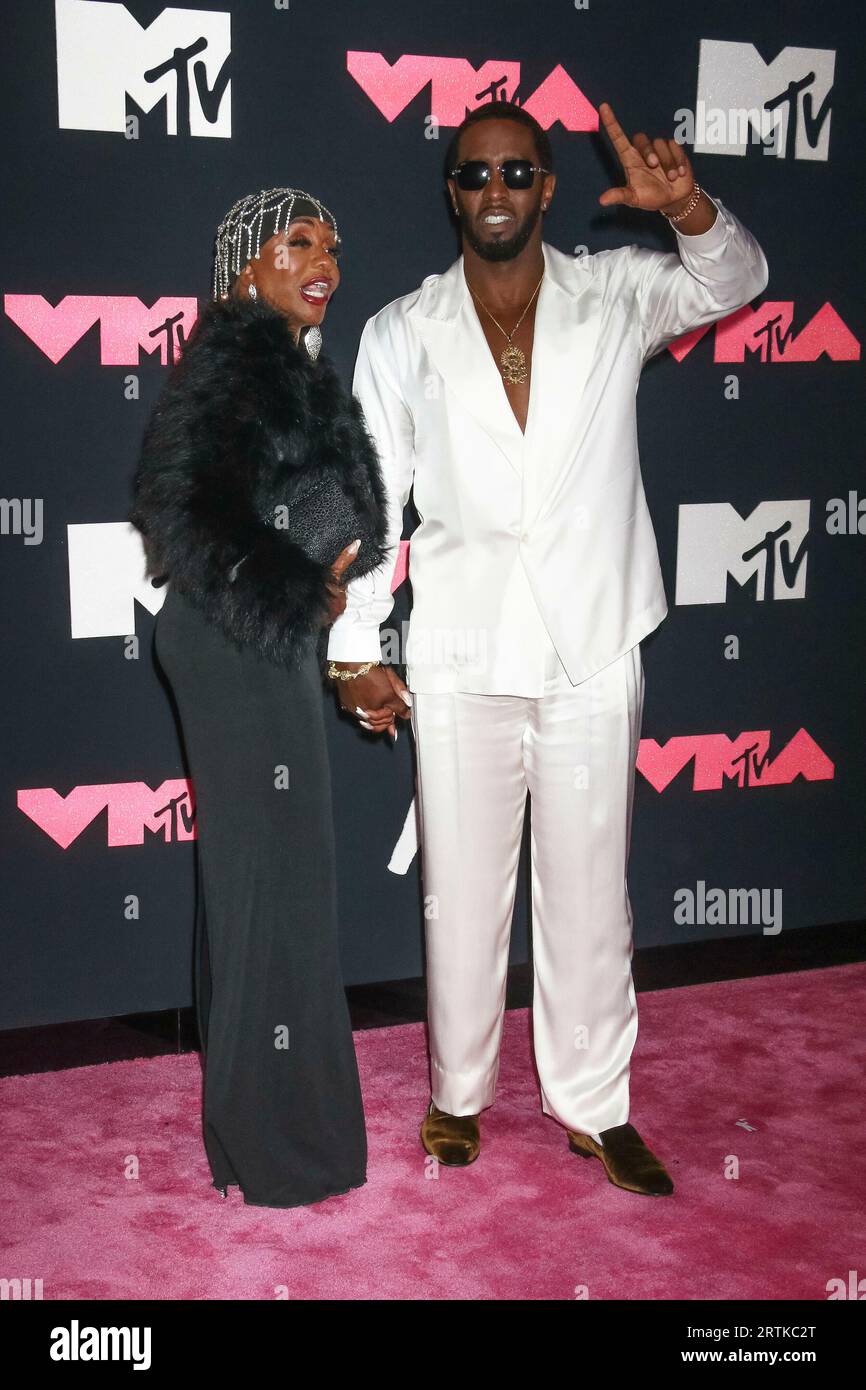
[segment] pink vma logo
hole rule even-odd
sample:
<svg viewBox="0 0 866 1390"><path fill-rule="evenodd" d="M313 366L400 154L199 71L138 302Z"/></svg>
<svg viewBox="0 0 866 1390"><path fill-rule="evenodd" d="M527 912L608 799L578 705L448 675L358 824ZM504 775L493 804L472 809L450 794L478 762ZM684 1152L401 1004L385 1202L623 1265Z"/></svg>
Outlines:
<svg viewBox="0 0 866 1390"><path fill-rule="evenodd" d="M747 305L722 319L715 325L705 325L678 338L667 348L677 361L682 361L706 333L714 331L714 363L743 363L748 355L767 363L815 362L824 354L833 361L860 361L860 343L832 306L827 302L796 335L793 329L794 304L790 301L765 301L755 311Z"/></svg>
<svg viewBox="0 0 866 1390"><path fill-rule="evenodd" d="M195 838L195 806L192 784L186 779L165 780L155 791L143 782L86 785L73 788L65 798L52 788L20 790L18 794L18 806L30 819L62 848L67 849L103 812L107 812L107 845L112 847L144 844L146 830L153 835L162 835L165 842L191 840Z"/></svg>
<svg viewBox="0 0 866 1390"><path fill-rule="evenodd" d="M100 363L107 366L138 366L143 352L150 356L158 349L162 366L175 364L198 314L198 303L194 297L160 297L150 309L135 296L65 296L55 308L41 295L7 294L3 300L6 314L55 365L98 323L99 327Z"/></svg>
<svg viewBox="0 0 866 1390"><path fill-rule="evenodd" d="M429 113L439 125L457 127L462 121L468 109L487 101L514 100L520 81L521 71L519 62L494 60L484 62L477 69L465 58L412 55L403 55L390 65L380 52L348 51L346 56L348 72L387 120L392 123L426 87L430 87ZM562 66L557 64L531 95L519 104L547 130L558 119L566 130L585 132L598 130L598 113Z"/></svg>
<svg viewBox="0 0 866 1390"><path fill-rule="evenodd" d="M142 845L146 834L163 837L164 843L190 841L196 838L194 789L187 779L164 780L155 791L143 782L86 785L74 788L64 797L51 787L18 791L18 808L63 849L67 849L105 811L108 847ZM693 791L719 790L727 782L736 782L740 787L775 786L792 783L799 775L808 781L833 780L836 767L802 727L772 761L769 757L770 731L745 732L733 740L722 734L673 737L662 746L654 739L641 739L636 767L657 791L663 792L689 762L693 762Z"/></svg>
<svg viewBox="0 0 866 1390"><path fill-rule="evenodd" d="M719 790L727 782L736 782L739 787L763 787L790 784L798 775L809 781L834 779L835 765L802 727L772 761L769 757L770 731L750 731L731 739L723 734L715 734L671 737L662 747L655 739L641 739L636 767L658 792L663 792L689 762L693 762L692 790L697 791Z"/></svg>

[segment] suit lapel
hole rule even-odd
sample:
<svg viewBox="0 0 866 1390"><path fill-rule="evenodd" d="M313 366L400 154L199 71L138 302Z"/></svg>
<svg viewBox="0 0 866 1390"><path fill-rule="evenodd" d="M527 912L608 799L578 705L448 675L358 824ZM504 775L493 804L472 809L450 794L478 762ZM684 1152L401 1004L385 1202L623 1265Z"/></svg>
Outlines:
<svg viewBox="0 0 866 1390"><path fill-rule="evenodd" d="M426 285L410 315L430 358L448 388L497 445L506 461L525 482L524 517L531 520L550 493L571 456L574 437L581 429L581 397L597 343L600 322L595 296L585 293L593 281L590 272L580 263L542 242L545 270L536 310L529 409L525 436L520 430L508 400L501 373L491 354L464 276L462 255L447 271ZM524 474L524 454L533 467Z"/></svg>
<svg viewBox="0 0 866 1390"><path fill-rule="evenodd" d="M510 407L501 374L493 359L465 280L462 255L429 289L410 313L431 360L441 375L447 389L451 391L496 444L512 468L520 475L522 468L523 435Z"/></svg>
<svg viewBox="0 0 866 1390"><path fill-rule="evenodd" d="M583 391L597 348L601 316L596 295L590 292L593 276L582 263L544 243L545 275L536 312L529 410L524 441L525 458L531 466L525 468L524 522L530 522L554 503L557 486L568 469L586 422L583 413Z"/></svg>

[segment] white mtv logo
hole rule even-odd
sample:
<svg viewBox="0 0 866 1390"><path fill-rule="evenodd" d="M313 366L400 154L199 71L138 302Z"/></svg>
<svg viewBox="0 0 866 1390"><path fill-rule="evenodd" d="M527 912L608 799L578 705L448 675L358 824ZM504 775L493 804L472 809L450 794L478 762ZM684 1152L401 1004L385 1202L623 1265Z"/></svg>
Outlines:
<svg viewBox="0 0 866 1390"><path fill-rule="evenodd" d="M698 153L745 155L749 124L760 135L765 135L768 118L773 126L773 151L779 158L792 154L797 159L828 160L830 124L830 95L834 78L835 50L786 47L767 65L752 44L717 40L701 40L698 75L696 137L693 148Z"/></svg>
<svg viewBox="0 0 866 1390"><path fill-rule="evenodd" d="M135 598L154 616L161 608L167 592L166 587L154 588L147 576L142 536L130 522L113 523L71 524L67 525L71 635L73 639L113 636L128 636L135 632Z"/></svg>
<svg viewBox="0 0 866 1390"><path fill-rule="evenodd" d="M809 525L810 500L763 501L744 519L730 503L680 505L677 548L676 605L725 603L729 574L741 586L754 578L757 600L805 598L807 541Z"/></svg>
<svg viewBox="0 0 866 1390"><path fill-rule="evenodd" d="M92 0L55 0L59 121L60 128L124 132L127 93L145 113L165 102L167 135L231 137L230 90L228 74L231 34L229 13L167 7L147 28L141 27L121 3L96 3Z"/></svg>

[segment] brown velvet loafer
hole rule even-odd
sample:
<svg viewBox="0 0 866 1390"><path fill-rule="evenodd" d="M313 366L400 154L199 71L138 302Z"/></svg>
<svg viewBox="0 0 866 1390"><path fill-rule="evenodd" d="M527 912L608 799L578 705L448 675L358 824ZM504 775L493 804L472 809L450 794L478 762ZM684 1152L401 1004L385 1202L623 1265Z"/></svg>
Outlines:
<svg viewBox="0 0 866 1390"><path fill-rule="evenodd" d="M480 1148L478 1115L454 1116L440 1111L431 1100L429 1109L421 1126L420 1137L425 1150L442 1164L452 1166L464 1166L476 1161Z"/></svg>
<svg viewBox="0 0 866 1390"><path fill-rule="evenodd" d="M674 1189L673 1182L663 1165L648 1148L633 1125L627 1123L600 1132L602 1146L588 1135L568 1130L569 1147L571 1151L585 1157L597 1156L602 1160L610 1182L626 1190L640 1194L658 1196L671 1194Z"/></svg>

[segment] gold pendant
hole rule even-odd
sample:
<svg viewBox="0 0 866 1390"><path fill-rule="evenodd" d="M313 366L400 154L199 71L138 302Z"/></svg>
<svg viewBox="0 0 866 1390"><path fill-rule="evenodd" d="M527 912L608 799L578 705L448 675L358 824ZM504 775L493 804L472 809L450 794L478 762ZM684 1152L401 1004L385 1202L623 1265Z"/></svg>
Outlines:
<svg viewBox="0 0 866 1390"><path fill-rule="evenodd" d="M503 351L500 359L504 380L509 384L523 384L527 379L525 355L519 347L509 344Z"/></svg>

